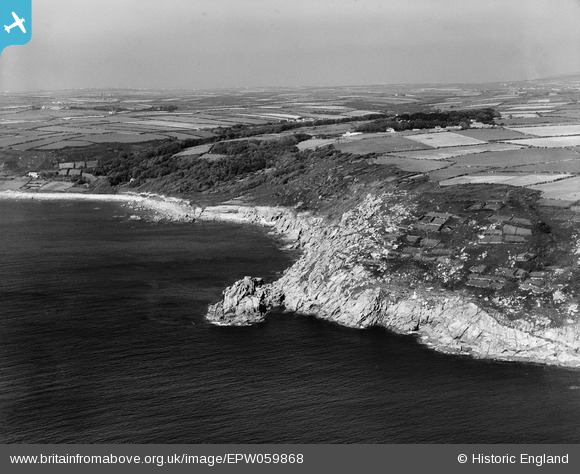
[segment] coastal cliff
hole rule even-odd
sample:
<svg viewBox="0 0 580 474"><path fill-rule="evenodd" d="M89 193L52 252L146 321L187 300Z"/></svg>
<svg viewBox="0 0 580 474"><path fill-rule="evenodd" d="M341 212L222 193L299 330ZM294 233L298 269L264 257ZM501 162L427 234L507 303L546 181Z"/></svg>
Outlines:
<svg viewBox="0 0 580 474"><path fill-rule="evenodd" d="M529 317L509 318L501 311L482 305L478 298L466 291L454 291L439 285L428 277L419 278L392 270L392 261L399 255L402 224L415 210L411 201L403 191L368 196L338 219L327 219L283 208L220 206L198 211L198 218L250 222L268 226L301 249L301 257L276 281L267 285L258 279L247 277L224 290L224 299L208 309L207 320L222 325L247 325L262 322L270 310L275 309L311 315L349 327L360 328L379 326L400 334L415 334L420 342L442 352L470 355L474 357L525 361L570 366L580 366L580 326L577 321L569 319L560 325L548 324L532 313ZM436 268L440 280L457 271L453 261L442 260Z"/></svg>

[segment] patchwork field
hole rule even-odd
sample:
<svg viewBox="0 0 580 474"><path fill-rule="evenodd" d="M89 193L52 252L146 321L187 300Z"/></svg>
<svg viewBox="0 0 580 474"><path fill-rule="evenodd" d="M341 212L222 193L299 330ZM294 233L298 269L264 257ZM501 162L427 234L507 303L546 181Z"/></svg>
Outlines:
<svg viewBox="0 0 580 474"><path fill-rule="evenodd" d="M512 141L508 141L508 143L531 146L535 147L556 148L572 147L576 146L580 146L580 134L575 136L549 137L545 138L527 139L516 140Z"/></svg>
<svg viewBox="0 0 580 474"><path fill-rule="evenodd" d="M530 127L513 128L512 130L526 134L530 135L534 135L540 137L553 137L573 135L580 135L580 124L572 124L570 125L553 125Z"/></svg>
<svg viewBox="0 0 580 474"><path fill-rule="evenodd" d="M579 159L562 161L547 163L542 163L530 165L520 166L509 168L519 172L558 173L565 173L580 174L580 157Z"/></svg>
<svg viewBox="0 0 580 474"><path fill-rule="evenodd" d="M458 146L479 145L484 144L487 142L452 132L435 132L433 133L422 133L408 136L408 138L433 148L451 147Z"/></svg>
<svg viewBox="0 0 580 474"><path fill-rule="evenodd" d="M28 178L17 178L10 180L0 180L0 192L5 191L14 191L18 190L23 186L31 180Z"/></svg>
<svg viewBox="0 0 580 474"><path fill-rule="evenodd" d="M61 135L57 136L54 136L50 138L38 140L30 140L25 143L13 145L12 148L16 150L25 151L35 149L44 146L56 143L62 141L63 138L78 138L81 136L75 135Z"/></svg>
<svg viewBox="0 0 580 474"><path fill-rule="evenodd" d="M524 132L516 131L516 129L496 128L484 128L480 129L473 129L461 130L454 132L457 134L484 141L495 141L525 138Z"/></svg>
<svg viewBox="0 0 580 474"><path fill-rule="evenodd" d="M43 193L44 192L63 192L68 190L74 186L74 183L66 182L50 182L45 184L42 188Z"/></svg>
<svg viewBox="0 0 580 474"><path fill-rule="evenodd" d="M296 145L300 151L311 149L315 149L324 146L330 145L335 143L336 139L332 138L330 139L311 139L301 142Z"/></svg>
<svg viewBox="0 0 580 474"><path fill-rule="evenodd" d="M415 151L399 153L394 153L395 156L406 158L426 160L443 160L461 156L481 153L506 151L523 149L523 147L511 144L497 143L489 143L489 144L466 146L432 149L420 151Z"/></svg>
<svg viewBox="0 0 580 474"><path fill-rule="evenodd" d="M503 174L486 174L480 175L475 175L461 176L442 181L438 184L442 186L450 186L468 184L500 184L516 186L529 186L541 183L544 183L561 179L572 176L567 174L533 174L525 175Z"/></svg>
<svg viewBox="0 0 580 474"><path fill-rule="evenodd" d="M42 150L57 150L62 149L68 147L84 147L89 146L93 144L92 142L77 140L72 140L68 141L61 141L42 146L35 146L35 148Z"/></svg>
<svg viewBox="0 0 580 474"><path fill-rule="evenodd" d="M373 163L396 166L403 171L416 172L428 172L451 166L447 162L423 160L409 159L392 156L382 156L372 160Z"/></svg>
<svg viewBox="0 0 580 474"><path fill-rule="evenodd" d="M107 133L109 134L95 135L85 135L78 138L95 143L136 143L157 140L161 140L167 138L161 135L151 134L136 134L114 133Z"/></svg>
<svg viewBox="0 0 580 474"><path fill-rule="evenodd" d="M476 155L472 155L453 158L453 161L462 166L482 166L505 167L562 161L577 159L579 155L569 150L549 150L524 148L517 150L510 150L497 152L481 153Z"/></svg>
<svg viewBox="0 0 580 474"><path fill-rule="evenodd" d="M529 187L542 192L544 198L572 201L580 200L580 176L575 177L553 183L543 184Z"/></svg>
<svg viewBox="0 0 580 474"><path fill-rule="evenodd" d="M55 126L41 127L36 130L40 133L45 132L52 132L70 134L98 134L107 133L107 129L101 126L96 124L90 127L64 126Z"/></svg>
<svg viewBox="0 0 580 474"><path fill-rule="evenodd" d="M125 123L131 124L147 126L155 126L163 128L181 128L186 129L209 128L214 128L218 126L218 124L214 123L201 122L195 123L178 122L174 121L152 120L148 120L144 121L127 122Z"/></svg>
<svg viewBox="0 0 580 474"><path fill-rule="evenodd" d="M429 180L432 182L438 182L449 179L459 176L463 176L473 172L473 171L468 168L462 168L454 166L449 167L433 171L428 173ZM477 168L479 172L489 169L485 167L481 168Z"/></svg>
<svg viewBox="0 0 580 474"><path fill-rule="evenodd" d="M188 148L173 156L180 157L184 157L204 154L210 151L213 146L213 144L204 144L206 145L201 145L193 147Z"/></svg>
<svg viewBox="0 0 580 474"><path fill-rule="evenodd" d="M514 114L510 116L512 117L503 115L501 121L506 127L518 128L533 125L549 125L558 123L569 123L570 119L565 117L561 117L544 114L541 117L536 114Z"/></svg>
<svg viewBox="0 0 580 474"><path fill-rule="evenodd" d="M339 142L334 143L334 147L341 151L357 154L384 153L409 150L417 150L429 148L429 146L399 135L389 135L375 138L361 138L352 140L348 139L344 142L342 138Z"/></svg>

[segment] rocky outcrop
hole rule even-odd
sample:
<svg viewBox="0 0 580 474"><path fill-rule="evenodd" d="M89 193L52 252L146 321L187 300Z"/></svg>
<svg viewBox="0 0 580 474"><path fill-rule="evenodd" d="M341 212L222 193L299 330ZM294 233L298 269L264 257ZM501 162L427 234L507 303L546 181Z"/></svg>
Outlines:
<svg viewBox="0 0 580 474"><path fill-rule="evenodd" d="M268 311L275 307L281 306L280 295L276 296L271 286L266 286L261 278L257 278L246 276L228 288L223 292L224 296L223 300L209 307L206 317L208 321L218 325L227 325L244 326L258 323L263 321Z"/></svg>
<svg viewBox="0 0 580 474"><path fill-rule="evenodd" d="M236 219L245 214L245 220L267 225L286 236L302 249L302 256L277 280L269 285L248 276L224 291L224 300L208 309L208 320L216 324L243 325L261 322L269 311L274 308L311 315L353 328L380 326L399 334L416 334L419 341L439 351L472 355L476 357L528 361L580 367L580 325L576 322L560 327L535 326L523 321L510 321L501 314L484 310L474 298L465 293L452 293L417 283L411 287L407 281L370 271L363 261L387 259L396 239L399 223L413 211L403 196L384 194L380 196L370 196L354 209L344 214L341 220L332 224L304 214L299 215L289 210L267 208L267 213L255 208L237 211ZM219 210L213 209L214 217L218 218Z"/></svg>

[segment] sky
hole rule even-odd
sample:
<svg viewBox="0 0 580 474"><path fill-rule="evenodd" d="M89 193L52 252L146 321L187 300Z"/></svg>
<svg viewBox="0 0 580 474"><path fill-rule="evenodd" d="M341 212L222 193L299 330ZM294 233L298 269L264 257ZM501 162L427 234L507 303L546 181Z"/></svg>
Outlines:
<svg viewBox="0 0 580 474"><path fill-rule="evenodd" d="M580 0L133 0L32 0L32 39L27 45L6 47L0 57L0 90L18 91L93 88L196 89L242 87L319 86L409 83L489 82L533 79L554 75L580 72Z"/></svg>

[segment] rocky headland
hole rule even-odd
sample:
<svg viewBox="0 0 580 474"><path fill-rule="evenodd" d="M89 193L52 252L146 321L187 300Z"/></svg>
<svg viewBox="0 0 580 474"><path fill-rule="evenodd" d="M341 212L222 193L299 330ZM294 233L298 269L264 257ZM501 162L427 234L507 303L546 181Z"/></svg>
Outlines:
<svg viewBox="0 0 580 474"><path fill-rule="evenodd" d="M351 209L334 219L319 217L285 208L238 206L217 206L198 211L197 218L249 222L268 226L301 250L301 256L277 281L270 283L248 276L224 290L223 300L209 307L206 320L219 325L248 325L261 322L273 309L310 315L353 328L383 327L397 334L415 334L420 342L442 352L470 355L474 357L542 363L580 367L580 325L574 317L558 324L547 322L540 310L513 317L510 313L481 303L489 299L463 289L453 289L441 284L462 271L461 259L437 258L432 265L434 275L413 273L406 267L400 268L401 244L409 220L416 210L414 202L405 191L396 191L370 194Z"/></svg>

